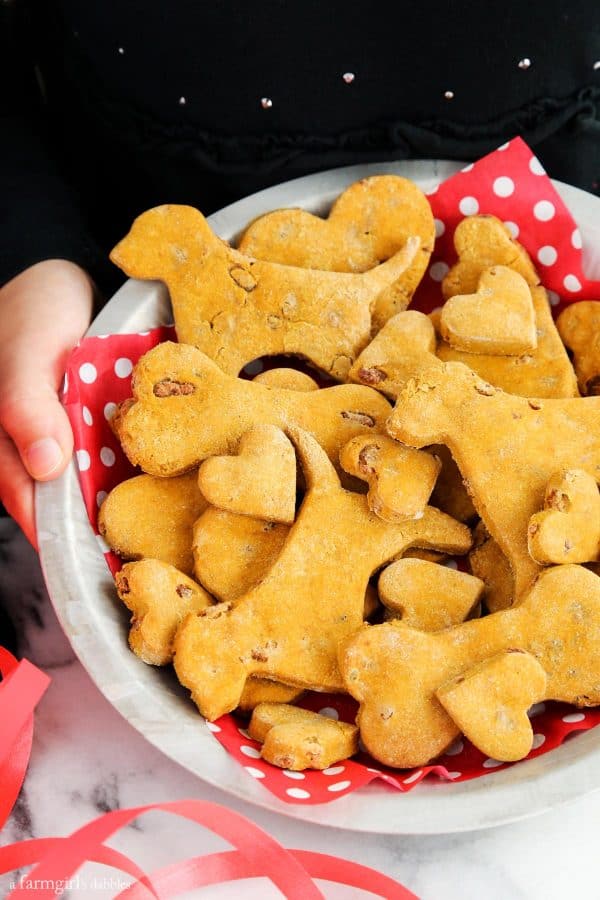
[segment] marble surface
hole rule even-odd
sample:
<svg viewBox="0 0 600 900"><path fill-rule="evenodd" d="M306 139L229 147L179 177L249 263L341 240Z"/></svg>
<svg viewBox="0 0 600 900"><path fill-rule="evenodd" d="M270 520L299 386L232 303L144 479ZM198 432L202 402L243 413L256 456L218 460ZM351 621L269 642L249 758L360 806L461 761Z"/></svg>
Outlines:
<svg viewBox="0 0 600 900"><path fill-rule="evenodd" d="M595 869L600 817L600 793L531 820L476 833L422 838L365 835L311 826L249 806L202 782L162 755L127 724L98 691L76 659L59 626L45 592L35 555L10 520L0 520L0 602L18 634L18 654L27 657L50 674L53 682L38 709L32 759L22 795L1 836L0 843L68 833L101 813L115 808L193 797L219 802L247 816L286 846L327 852L373 866L404 884L423 900L467 900L484 897L488 900L551 900L565 897L600 898L600 887ZM189 856L225 849L224 842L193 824L154 812L134 822L110 842L149 870ZM99 866L87 865L69 898L109 898L117 893L119 874ZM241 897L264 900L281 895L263 879L197 891L193 896L228 900ZM371 895L322 882L318 885L327 898L367 897ZM6 896L13 876L0 877L0 896ZM0 618L0 642L11 635Z"/></svg>

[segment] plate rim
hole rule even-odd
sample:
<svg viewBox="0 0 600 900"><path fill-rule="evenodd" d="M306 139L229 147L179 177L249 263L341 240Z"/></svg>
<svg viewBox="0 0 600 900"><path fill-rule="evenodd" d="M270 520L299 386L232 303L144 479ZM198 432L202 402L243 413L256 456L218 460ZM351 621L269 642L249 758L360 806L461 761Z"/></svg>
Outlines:
<svg viewBox="0 0 600 900"><path fill-rule="evenodd" d="M549 753L507 769L458 784L428 779L408 794L373 783L328 804L301 805L284 803L249 776L215 739L188 699L164 685L164 676L146 678L149 669L129 651L125 642L126 656L104 641L104 651L129 673L129 680L107 677L106 659L99 651L97 628L104 626L113 635L124 627L113 597L105 597L106 608L97 606L98 591L114 590L99 542L88 522L78 482L74 459L59 480L36 485L36 515L41 565L52 604L80 662L112 706L153 745L201 779L247 803L317 825L364 833L423 835L467 832L528 818L600 789L600 728L591 729ZM417 160L349 166L305 176L266 189L229 205L207 219L220 236L233 239L247 222L270 209L292 205L322 211L345 186L365 176L389 172L411 178L427 191L465 164L444 160ZM115 332L135 314L143 296L155 316L164 305L165 290L159 283L128 281L117 291L92 324L85 336ZM576 217L586 239L585 212L591 201L600 209L600 199L556 180L552 182ZM175 708L182 716L180 724L187 742L197 740L196 765L192 754L183 752L165 725L165 710L171 715ZM151 690L151 718L141 713L138 701ZM210 766L198 772L197 761L203 747L209 749ZM93 588L90 608L81 602L92 580ZM380 807L381 815L373 815L373 803ZM547 762L550 757L560 760L558 767ZM145 325L154 328L161 320Z"/></svg>

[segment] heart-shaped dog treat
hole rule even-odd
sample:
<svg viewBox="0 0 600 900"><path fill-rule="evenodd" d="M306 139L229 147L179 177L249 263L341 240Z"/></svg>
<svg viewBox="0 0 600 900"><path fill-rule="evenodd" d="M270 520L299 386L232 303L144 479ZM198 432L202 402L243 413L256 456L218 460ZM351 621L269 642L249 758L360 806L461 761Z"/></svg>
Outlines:
<svg viewBox="0 0 600 900"><path fill-rule="evenodd" d="M447 301L441 312L440 327L442 336L452 346L461 350L501 356L521 355L537 347L536 323L530 288L523 277L508 267L496 266L485 270L479 278L477 290L474 294L455 295Z"/></svg>
<svg viewBox="0 0 600 900"><path fill-rule="evenodd" d="M288 524L294 521L296 494L296 458L293 446L282 430L273 425L256 425L241 438L237 456L214 456L201 464L198 474L198 483L203 496L214 506L227 511L267 521Z"/></svg>
<svg viewBox="0 0 600 900"><path fill-rule="evenodd" d="M263 216L251 223L241 240L238 249L249 256L291 266L340 272L365 272L395 254L411 236L419 237L421 242L417 255L402 277L396 299L380 297L374 315L376 327L380 327L392 315L407 306L427 267L435 239L435 229L433 215L427 199L417 186L409 180L393 175L371 176L353 184L342 193L334 204L326 220L299 209L281 209Z"/></svg>
<svg viewBox="0 0 600 900"><path fill-rule="evenodd" d="M533 559L542 564L583 563L597 561L600 557L600 493L595 479L585 471L577 468L555 473L550 479L545 492L544 510L531 516L528 532L528 548Z"/></svg>
<svg viewBox="0 0 600 900"><path fill-rule="evenodd" d="M473 744L490 758L505 762L515 761L523 758L530 752L533 742L533 732L527 712L531 706L545 698L547 680L546 671L534 656L526 652L509 650L486 660L441 686L436 692L436 696L456 725Z"/></svg>

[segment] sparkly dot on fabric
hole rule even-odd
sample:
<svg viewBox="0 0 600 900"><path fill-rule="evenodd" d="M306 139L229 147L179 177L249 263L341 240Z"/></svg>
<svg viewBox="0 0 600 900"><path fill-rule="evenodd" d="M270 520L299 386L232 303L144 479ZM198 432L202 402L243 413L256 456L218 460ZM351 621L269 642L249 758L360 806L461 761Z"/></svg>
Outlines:
<svg viewBox="0 0 600 900"><path fill-rule="evenodd" d="M355 74L351 72L345 72L342 77L345 83L347 84L351 84L355 79Z"/></svg>
<svg viewBox="0 0 600 900"><path fill-rule="evenodd" d="M522 58L518 63L518 67L522 70L526 70L530 68L531 64L532 64L530 59L528 58Z"/></svg>
<svg viewBox="0 0 600 900"><path fill-rule="evenodd" d="M454 98L454 92L450 90L446 90L444 94L445 99L450 100Z"/></svg>
<svg viewBox="0 0 600 900"><path fill-rule="evenodd" d="M270 98L264 97L262 97L260 102L263 109L269 109L273 106L273 102Z"/></svg>

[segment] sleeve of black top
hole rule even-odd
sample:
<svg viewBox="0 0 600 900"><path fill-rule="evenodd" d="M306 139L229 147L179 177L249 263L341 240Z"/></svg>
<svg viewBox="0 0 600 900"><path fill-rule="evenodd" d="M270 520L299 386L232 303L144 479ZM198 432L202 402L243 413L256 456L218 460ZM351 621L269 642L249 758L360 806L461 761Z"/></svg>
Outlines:
<svg viewBox="0 0 600 900"><path fill-rule="evenodd" d="M36 73L32 13L15 0L0 5L0 286L28 267L45 259L60 258L76 262L92 274L101 261L101 253L86 227L85 212L78 202L76 194L60 170L59 160L53 157L43 98L43 90Z"/></svg>

